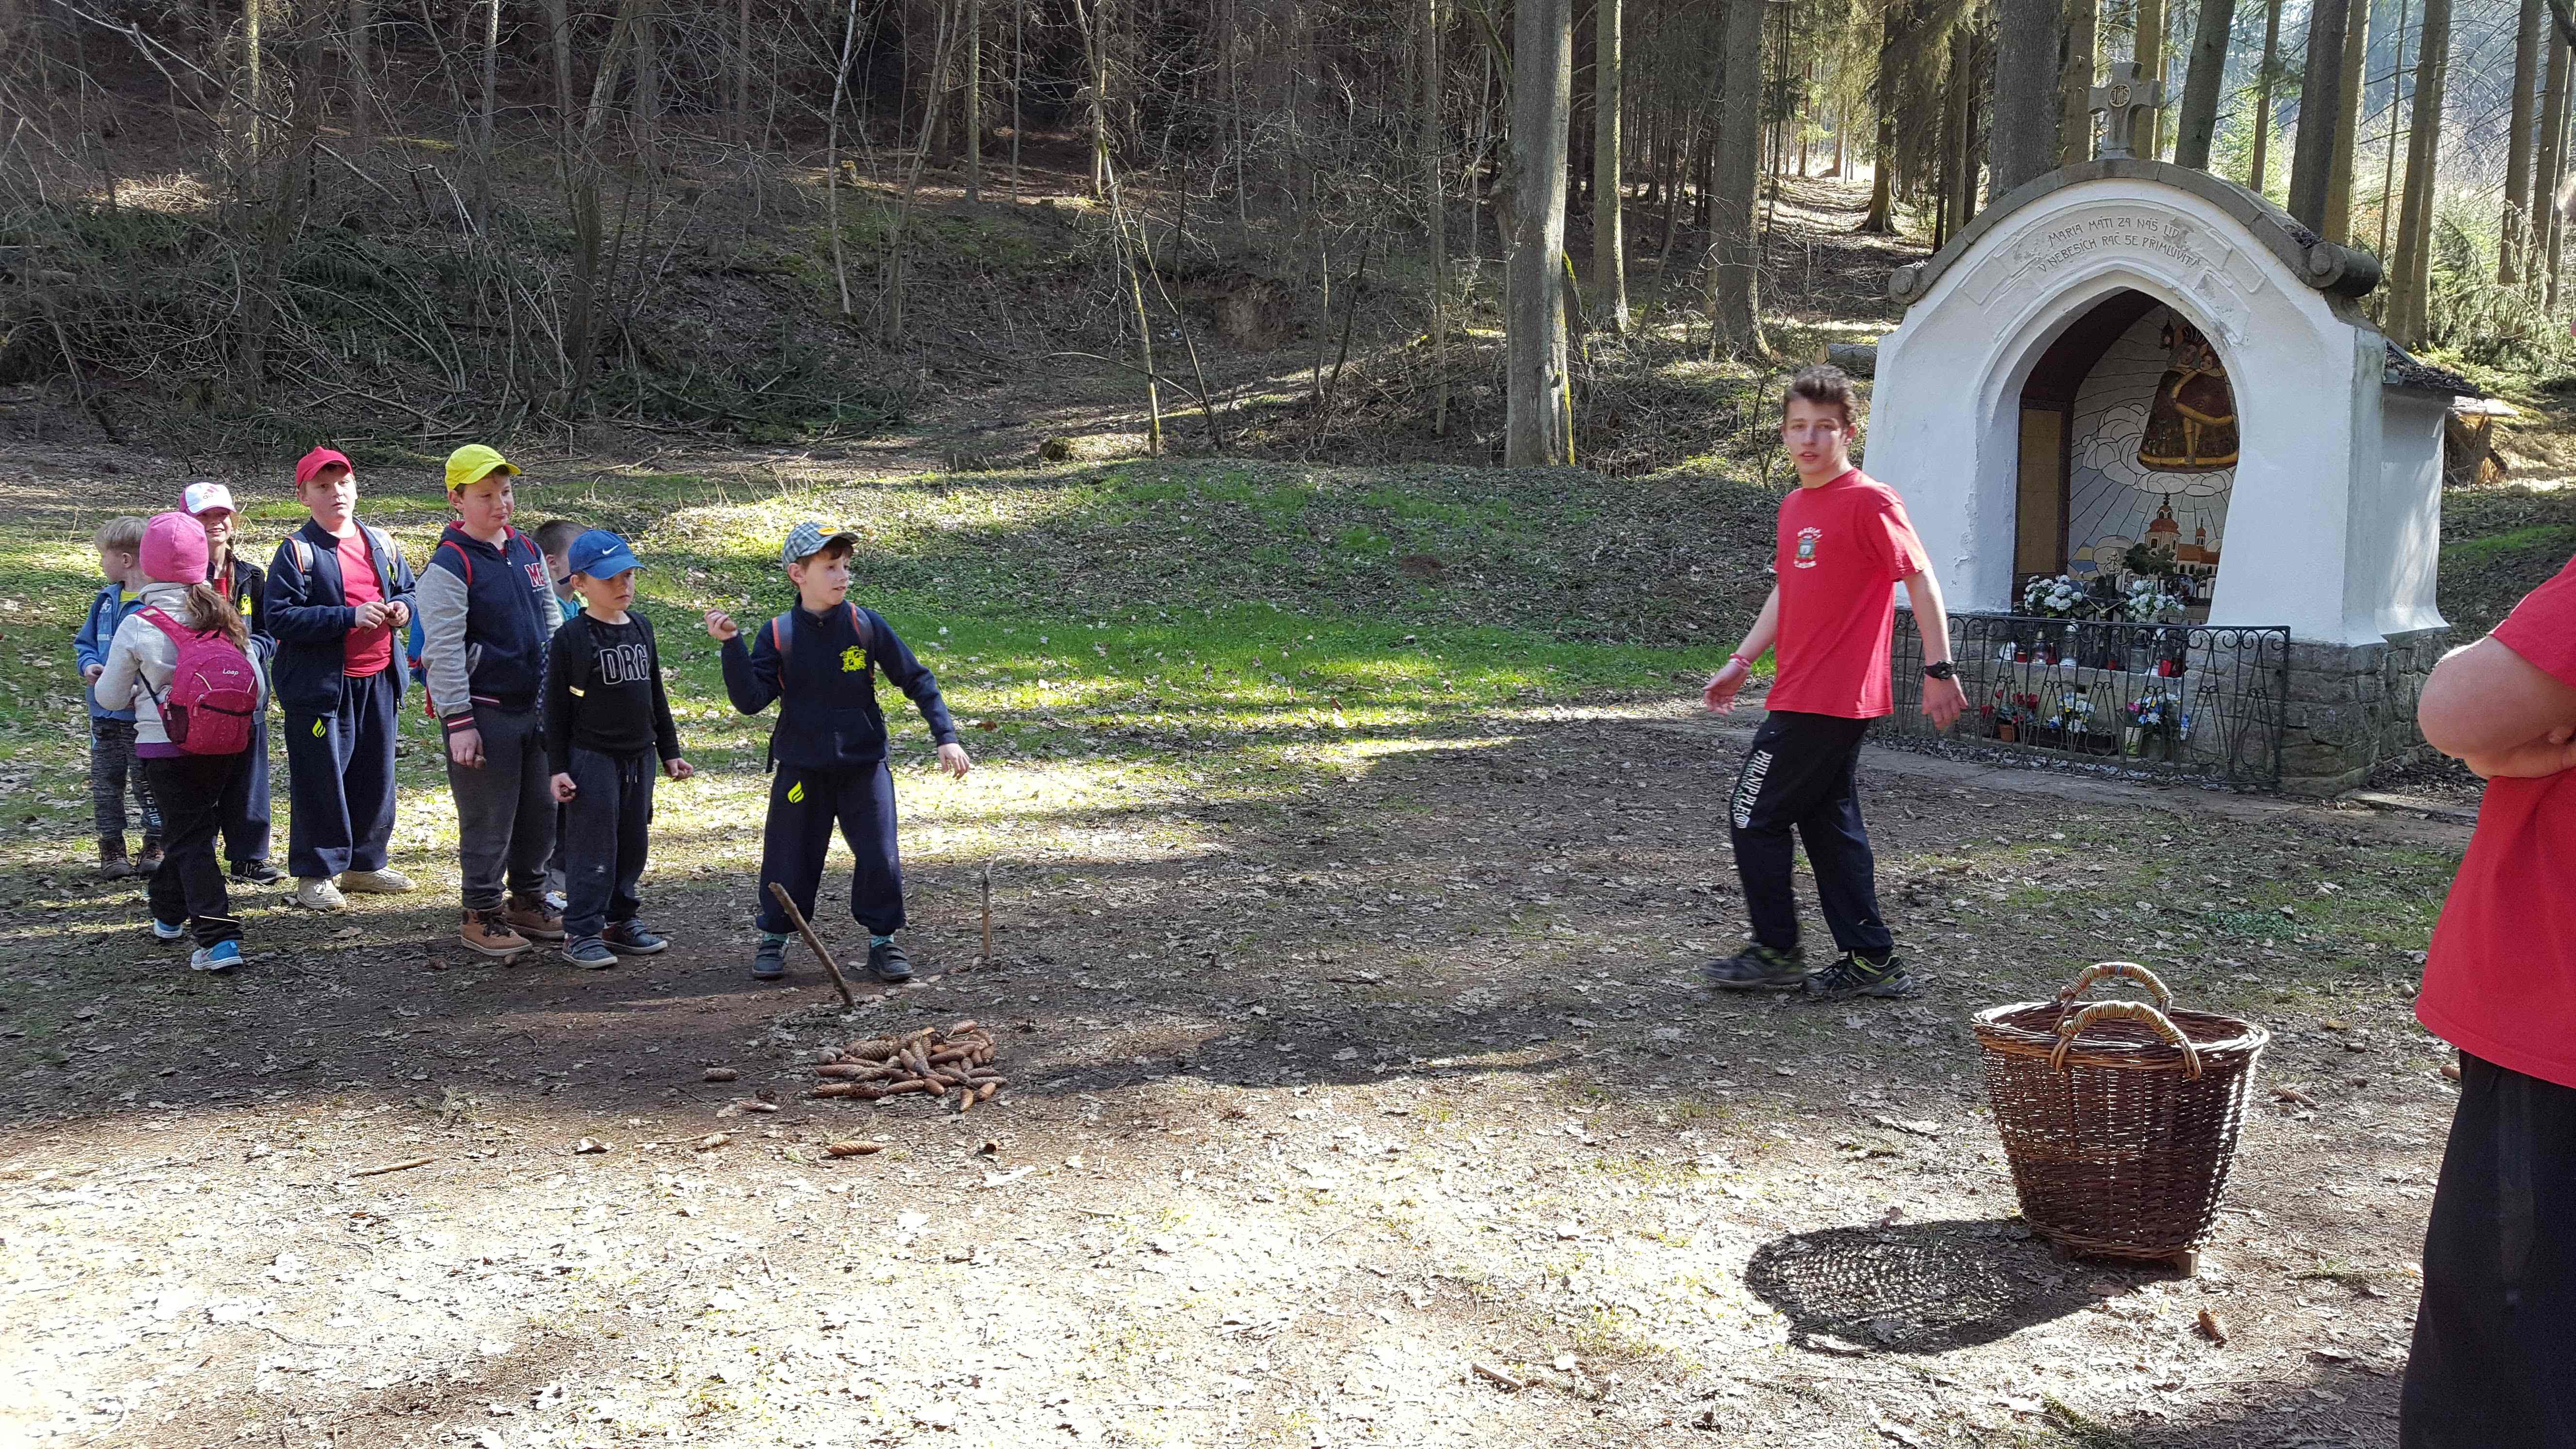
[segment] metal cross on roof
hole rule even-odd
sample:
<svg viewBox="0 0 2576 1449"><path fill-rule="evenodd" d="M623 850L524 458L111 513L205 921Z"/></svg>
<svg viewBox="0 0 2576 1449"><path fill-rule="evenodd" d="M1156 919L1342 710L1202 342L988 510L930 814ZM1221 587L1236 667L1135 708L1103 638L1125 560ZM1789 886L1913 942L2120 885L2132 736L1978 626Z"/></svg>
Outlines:
<svg viewBox="0 0 2576 1449"><path fill-rule="evenodd" d="M2125 62L2107 66L2105 83L2090 88L2091 110L2104 116L2104 131L2098 154L2101 159L2125 159L2133 156L2132 144L2143 114L2152 113L2163 101L2162 82L2144 79L2141 67L2134 63Z"/></svg>

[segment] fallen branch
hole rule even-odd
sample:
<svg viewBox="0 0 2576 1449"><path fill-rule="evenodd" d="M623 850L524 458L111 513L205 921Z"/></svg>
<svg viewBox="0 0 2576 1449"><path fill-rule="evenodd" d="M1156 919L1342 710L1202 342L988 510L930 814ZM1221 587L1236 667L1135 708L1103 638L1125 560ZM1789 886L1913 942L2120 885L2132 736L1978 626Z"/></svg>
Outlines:
<svg viewBox="0 0 2576 1449"><path fill-rule="evenodd" d="M427 1165L435 1161L434 1157L423 1156L355 1170L348 1175L354 1179L388 1174Z"/></svg>

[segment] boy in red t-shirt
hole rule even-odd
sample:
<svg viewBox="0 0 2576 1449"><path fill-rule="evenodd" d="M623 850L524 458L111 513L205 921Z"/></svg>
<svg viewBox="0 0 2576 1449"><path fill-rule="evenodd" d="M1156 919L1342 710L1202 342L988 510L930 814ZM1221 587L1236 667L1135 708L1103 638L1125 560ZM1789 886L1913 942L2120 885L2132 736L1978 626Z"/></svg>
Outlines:
<svg viewBox="0 0 2576 1449"><path fill-rule="evenodd" d="M2417 1014L2423 1025L2461 1050L2460 1094L2431 1211L2423 1257L2423 1289L2401 1401L2401 1449L2576 1445L2576 1248L2576 742L2576 561L2523 600L2489 637L2446 656L2426 684L2418 708L2425 740L2489 780L2478 821L2430 945Z"/></svg>
<svg viewBox="0 0 2576 1449"><path fill-rule="evenodd" d="M1783 440L1797 467L1800 486L1781 505L1775 544L1776 583L1749 634L1703 690L1708 710L1729 713L1760 654L1777 645L1777 665L1766 717L1748 752L1729 806L1734 846L1753 935L1743 952L1705 968L1710 983L1722 989L1801 991L1814 1000L1909 997L1915 990L1878 911L1872 853L1856 792L1857 757L1870 721L1892 713L1893 585L1907 586L1924 643L1923 713L1946 731L1966 706L1950 660L1946 616L1937 582L1897 493L1853 467L1848 452L1856 434L1849 379L1838 369L1820 366L1800 371L1784 395ZM1805 843L1823 913L1842 956L1831 968L1811 974L1805 969L1792 884L1793 836Z"/></svg>

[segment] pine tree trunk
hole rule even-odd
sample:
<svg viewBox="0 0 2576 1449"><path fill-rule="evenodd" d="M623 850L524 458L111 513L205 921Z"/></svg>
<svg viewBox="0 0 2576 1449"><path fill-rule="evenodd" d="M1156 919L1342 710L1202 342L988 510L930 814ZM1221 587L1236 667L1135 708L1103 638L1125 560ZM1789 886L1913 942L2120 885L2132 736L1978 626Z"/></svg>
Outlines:
<svg viewBox="0 0 2576 1449"><path fill-rule="evenodd" d="M2053 169L2061 95L2059 23L2063 14L2063 0L1999 0L1989 151L1992 192L1999 197ZM2224 0L2202 0L2205 5Z"/></svg>
<svg viewBox="0 0 2576 1449"><path fill-rule="evenodd" d="M2160 83L2165 79L2165 34L2167 15L2164 0L2138 0L2134 41L2136 61L2146 81ZM2147 159L2161 159L2165 126L2165 105L2159 105L2149 116L2146 134L2134 138L2137 155ZM2169 86L2165 92L2169 99L2171 92Z"/></svg>
<svg viewBox="0 0 2576 1449"><path fill-rule="evenodd" d="M2529 212L2537 226L2534 266L2545 275L2545 303L2554 309L2558 298L2558 260L2564 219L2556 202L2566 164L2567 115L2570 99L2571 64L2576 62L2569 43L2563 36L2552 34L2542 98L2539 151Z"/></svg>
<svg viewBox="0 0 2576 1449"><path fill-rule="evenodd" d="M1622 0L1596 0L1594 171L1592 208L1594 220L1594 286L1603 323L1612 333L1626 333L1630 320L1624 262L1621 120L1623 76L1622 37Z"/></svg>
<svg viewBox="0 0 2576 1449"><path fill-rule="evenodd" d="M2343 56L2350 0L2311 0L2306 59L2301 90L2301 114L2295 141L2287 210L2299 222L2322 235L2329 196L2333 186L2332 161L2336 138L2351 120L2341 109Z"/></svg>
<svg viewBox="0 0 2576 1449"><path fill-rule="evenodd" d="M2400 92L2407 70L2402 65L2393 65L2383 176L2379 207L2380 219L2376 250L2385 265L2391 254L2391 224L2401 204L2397 168L2398 143L2401 132L2398 122ZM2402 60L2404 42L2411 11L2411 0L2400 0L2398 21L2393 37L2392 60ZM2383 315L2394 290L2394 273L2386 273L2390 286L2382 295ZM2350 112L2357 128L2360 114L2357 104ZM2419 41L2418 64L2421 58Z"/></svg>
<svg viewBox="0 0 2576 1449"><path fill-rule="evenodd" d="M2233 20L2234 0L2200 0L2193 44L2177 126L2175 164L2197 170L2208 170Z"/></svg>
<svg viewBox="0 0 2576 1449"><path fill-rule="evenodd" d="M1895 0L1886 0L1874 93L1877 119L1873 158L1874 175L1869 208L1859 230L1869 233L1890 234L1895 231L1893 211L1896 140L1897 85L1903 62L1899 47L1902 33Z"/></svg>
<svg viewBox="0 0 2576 1449"><path fill-rule="evenodd" d="M2340 72L2342 92L2338 110L2344 122L2333 141L2329 192L2326 205L2323 236L2342 244L2352 243L2351 219L2356 169L2355 152L2362 121L2363 81L2367 71L2369 27L2369 7L2366 0L2352 10L2346 29ZM2402 43L2403 24L2398 35Z"/></svg>
<svg viewBox="0 0 2576 1449"><path fill-rule="evenodd" d="M1708 310L1712 322L1711 357L1768 358L1771 354L1760 323L1758 277L1759 263L1753 227L1764 128L1761 122L1763 0L1725 0L1723 64L1712 215Z"/></svg>
<svg viewBox="0 0 2576 1449"><path fill-rule="evenodd" d="M1435 394L1432 433L1444 437L1449 399L1447 375L1448 314L1446 300L1449 268L1446 248L1445 191L1443 180L1443 134L1440 107L1442 89L1441 28L1441 0L1419 0L1417 54L1420 115L1418 137L1430 267L1430 311Z"/></svg>
<svg viewBox="0 0 2576 1449"><path fill-rule="evenodd" d="M2535 92L2539 79L2543 0L2522 0L2518 19L2508 133L2508 153L2497 274L2499 284L2514 285L2522 274L2529 233L2527 203L2530 191L2535 123Z"/></svg>
<svg viewBox="0 0 2576 1449"><path fill-rule="evenodd" d="M2408 150L2408 167L2396 249L2391 271L2394 280L2389 305L2391 337L2408 348L2424 346L2428 334L2429 270L2441 121L2449 59L2452 0L2426 0L2416 68L2417 74Z"/></svg>
<svg viewBox="0 0 2576 1449"><path fill-rule="evenodd" d="M1519 0L1515 7L1510 135L1511 179L1505 213L1506 259L1507 407L1504 462L1507 467L1549 466L1566 462L1566 340L1561 289L1567 184L1567 140L1571 106L1573 38L1571 0Z"/></svg>
<svg viewBox="0 0 2576 1449"><path fill-rule="evenodd" d="M2272 111L2272 97L2279 70L2278 43L2282 0L2266 0L2266 21L2265 38L2255 86L2255 112L2248 189L2259 195L2265 194Z"/></svg>
<svg viewBox="0 0 2576 1449"><path fill-rule="evenodd" d="M2096 81L2100 0L2069 0L2058 146L2059 164L2066 165L2091 160L2093 128L2091 90Z"/></svg>
<svg viewBox="0 0 2576 1449"><path fill-rule="evenodd" d="M966 0L964 117L961 140L966 152L965 198L971 205L981 202L983 133L982 110L983 72L981 47L982 31L982 0Z"/></svg>

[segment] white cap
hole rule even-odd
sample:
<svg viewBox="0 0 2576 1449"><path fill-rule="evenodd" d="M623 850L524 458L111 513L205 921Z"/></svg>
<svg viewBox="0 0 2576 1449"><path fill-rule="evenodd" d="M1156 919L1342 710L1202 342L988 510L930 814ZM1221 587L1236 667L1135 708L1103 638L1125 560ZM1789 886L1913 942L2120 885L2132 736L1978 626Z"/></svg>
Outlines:
<svg viewBox="0 0 2576 1449"><path fill-rule="evenodd" d="M184 492L184 512L195 515L218 508L235 513L239 511L227 486L223 483L211 481L201 481L188 484Z"/></svg>

